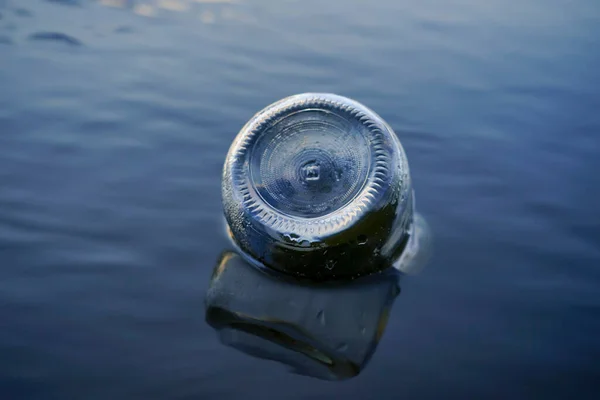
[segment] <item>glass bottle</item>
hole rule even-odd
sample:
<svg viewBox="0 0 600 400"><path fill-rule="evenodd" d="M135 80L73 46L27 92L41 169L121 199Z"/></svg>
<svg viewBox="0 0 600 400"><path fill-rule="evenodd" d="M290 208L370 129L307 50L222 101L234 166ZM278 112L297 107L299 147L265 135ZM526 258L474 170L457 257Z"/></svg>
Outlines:
<svg viewBox="0 0 600 400"><path fill-rule="evenodd" d="M354 100L333 94L306 93L288 97L269 105L251 118L241 130L230 147L224 166L222 186L223 206L231 237L244 253L257 263L268 268L301 278L316 280L349 279L387 269L410 246L414 254L415 243L408 243L414 237L414 198L407 158L398 138L389 125L373 111Z"/></svg>

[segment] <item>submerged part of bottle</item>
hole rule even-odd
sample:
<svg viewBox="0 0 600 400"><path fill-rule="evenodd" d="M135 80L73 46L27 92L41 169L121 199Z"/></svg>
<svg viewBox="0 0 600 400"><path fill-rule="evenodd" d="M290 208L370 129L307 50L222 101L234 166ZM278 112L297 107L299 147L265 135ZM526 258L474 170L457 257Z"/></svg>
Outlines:
<svg viewBox="0 0 600 400"><path fill-rule="evenodd" d="M214 271L205 298L206 320L218 333L222 343L255 357L281 362L292 368L295 373L328 380L343 380L356 376L366 367L384 333L391 308L400 291L398 276L394 271L338 284L316 285L305 285L295 281L279 279L256 269L234 252L224 252Z"/></svg>
<svg viewBox="0 0 600 400"><path fill-rule="evenodd" d="M318 280L355 277L384 269L390 265L390 257L399 253L408 242L413 221L413 195L406 155L395 133L376 113L356 101L332 94L307 93L288 97L273 104L258 113L243 127L230 148L224 167L222 191L225 215L233 238L243 251L267 267L297 276Z"/></svg>

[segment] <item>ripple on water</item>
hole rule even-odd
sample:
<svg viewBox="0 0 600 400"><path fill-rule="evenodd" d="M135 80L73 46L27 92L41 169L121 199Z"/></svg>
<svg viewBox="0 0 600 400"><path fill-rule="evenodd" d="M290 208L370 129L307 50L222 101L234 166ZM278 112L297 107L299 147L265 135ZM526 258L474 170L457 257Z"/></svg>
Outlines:
<svg viewBox="0 0 600 400"><path fill-rule="evenodd" d="M122 34L126 34L133 33L134 32L133 28L128 26L120 26L113 31L116 33Z"/></svg>
<svg viewBox="0 0 600 400"><path fill-rule="evenodd" d="M72 46L81 46L84 44L77 39L69 35L63 33L57 32L37 32L29 35L28 39L32 41L51 41L63 43Z"/></svg>
<svg viewBox="0 0 600 400"><path fill-rule="evenodd" d="M10 37L6 36L0 35L0 44L3 45L9 45L13 44L13 40Z"/></svg>
<svg viewBox="0 0 600 400"><path fill-rule="evenodd" d="M81 6L82 4L82 0L45 0L45 1L58 4L70 6Z"/></svg>
<svg viewBox="0 0 600 400"><path fill-rule="evenodd" d="M34 14L30 11L26 9L22 8L17 8L13 10L14 14L20 17L32 17L33 15Z"/></svg>

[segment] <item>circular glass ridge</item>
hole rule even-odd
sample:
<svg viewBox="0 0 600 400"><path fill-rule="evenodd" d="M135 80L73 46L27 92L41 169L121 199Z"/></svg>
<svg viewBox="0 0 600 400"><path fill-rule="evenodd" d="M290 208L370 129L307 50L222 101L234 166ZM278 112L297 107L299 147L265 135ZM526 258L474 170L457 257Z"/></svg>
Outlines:
<svg viewBox="0 0 600 400"><path fill-rule="evenodd" d="M373 112L355 101L340 96L325 94L304 94L287 98L273 104L257 114L247 123L236 139L230 157L233 189L240 193L243 207L254 219L278 231L285 230L301 234L318 234L342 228L360 217L375 202L382 196L392 179L390 144L393 140L386 124Z"/></svg>
<svg viewBox="0 0 600 400"><path fill-rule="evenodd" d="M256 191L264 201L274 209L290 216L309 218L318 218L344 207L356 197L364 187L370 168L371 157L364 127L356 121L326 110L309 109L296 112L282 118L266 129L255 142L249 154L249 163L250 181Z"/></svg>

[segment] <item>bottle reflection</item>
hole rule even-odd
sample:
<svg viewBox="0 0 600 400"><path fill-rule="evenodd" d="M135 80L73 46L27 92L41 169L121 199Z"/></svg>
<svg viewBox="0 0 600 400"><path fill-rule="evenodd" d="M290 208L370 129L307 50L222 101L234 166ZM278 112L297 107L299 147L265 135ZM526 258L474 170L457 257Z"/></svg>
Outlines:
<svg viewBox="0 0 600 400"><path fill-rule="evenodd" d="M237 253L225 251L214 271L206 298L206 321L218 332L221 342L255 357L278 361L290 366L295 373L328 380L342 380L358 375L368 362L384 332L389 312L396 297L400 291L397 271L393 270L342 284L311 286L273 276L249 264Z"/></svg>

